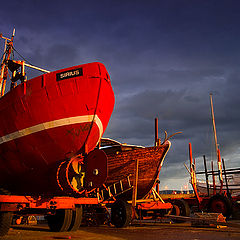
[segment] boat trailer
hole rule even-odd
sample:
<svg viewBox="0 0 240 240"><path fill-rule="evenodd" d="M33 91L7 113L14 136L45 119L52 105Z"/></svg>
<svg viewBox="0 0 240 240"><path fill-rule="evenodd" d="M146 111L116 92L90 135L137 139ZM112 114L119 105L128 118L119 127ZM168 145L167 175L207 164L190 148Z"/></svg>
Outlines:
<svg viewBox="0 0 240 240"><path fill-rule="evenodd" d="M152 189L151 198L141 199L140 200L136 199L137 193L137 173L136 175L134 184L128 189L133 189L133 199L130 201L125 201L121 199L116 199L112 193L111 199L106 200L102 199L98 189L96 189L96 195L93 197L55 197L31 196L5 195L0 195L0 236L4 236L8 231L12 223L13 215L22 216L29 215L27 216L41 215L45 215L49 227L51 231L59 232L70 231L74 231L78 230L82 222L88 225L108 223L118 228L127 227L133 220L137 219L141 220L145 219L162 217L166 214L171 214L173 207L172 203L165 203L155 189ZM108 192L110 191L107 187Z"/></svg>

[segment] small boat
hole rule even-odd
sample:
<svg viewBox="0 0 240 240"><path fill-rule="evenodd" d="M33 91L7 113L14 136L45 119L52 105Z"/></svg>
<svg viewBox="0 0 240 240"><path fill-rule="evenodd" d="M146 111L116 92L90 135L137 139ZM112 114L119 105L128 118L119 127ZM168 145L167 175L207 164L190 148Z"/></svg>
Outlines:
<svg viewBox="0 0 240 240"><path fill-rule="evenodd" d="M223 182L223 186L222 190L226 192L228 190L232 197L235 196L240 196L240 174L232 174L227 176L227 185L225 181ZM202 181L198 180L196 184L197 185L197 189L200 195L208 195L208 193L206 181ZM213 183L209 183L209 194L212 195L213 195L214 191L214 187ZM218 184L216 184L215 187L216 194L219 193L220 193L220 188L222 187Z"/></svg>
<svg viewBox="0 0 240 240"><path fill-rule="evenodd" d="M185 166L189 173L190 173L191 179L190 181L194 189L195 195L201 195L214 196L212 195L227 193L227 195L236 196L240 196L240 168L225 169L225 162L223 158L221 159L219 146L217 141L217 137L215 119L213 105L213 101L212 94L210 94L210 100L211 112L213 131L216 151L217 159L217 165L218 169L214 171L214 163L215 162L211 161L211 165L212 169L207 171L207 164L205 156L203 156L204 164L205 171L196 172L195 159L193 164L191 143L189 145L190 167L190 170ZM206 181L200 180L195 177L201 174L205 174ZM219 182L216 183L216 175L219 179ZM210 176L212 177L212 182L208 181Z"/></svg>
<svg viewBox="0 0 240 240"><path fill-rule="evenodd" d="M131 145L123 144L114 140L110 139L104 139L104 137L101 141L101 149L106 153L108 160L108 176L105 183L105 189L110 189L110 197L108 191L102 191L104 199L111 198L111 195L117 198L128 200L132 199L132 188L134 180L136 168L136 159L138 159L138 174L137 195L137 199L144 198L150 192L152 188L155 184L157 180L165 157L171 145L170 141L167 140L157 146L150 147L146 147Z"/></svg>
<svg viewBox="0 0 240 240"><path fill-rule="evenodd" d="M81 187L73 187L73 182L78 180L73 176L81 174L79 168L85 168L86 156L91 153L89 161L93 161L96 151L92 153L104 133L114 107L114 96L109 75L104 65L98 62L84 64L70 67L51 72L28 64L24 61L17 61L12 58L14 33L11 39L1 36L5 41L5 49L1 65L0 90L0 187L16 194L52 194L65 195L68 187L73 192L82 191L83 183L83 178L88 176L82 176ZM32 67L45 73L27 81L25 67ZM8 80L11 86L9 92L5 92ZM85 184L94 186L93 182ZM11 79L7 78L11 73ZM101 168L97 171L101 173ZM103 157L103 161L107 160Z"/></svg>

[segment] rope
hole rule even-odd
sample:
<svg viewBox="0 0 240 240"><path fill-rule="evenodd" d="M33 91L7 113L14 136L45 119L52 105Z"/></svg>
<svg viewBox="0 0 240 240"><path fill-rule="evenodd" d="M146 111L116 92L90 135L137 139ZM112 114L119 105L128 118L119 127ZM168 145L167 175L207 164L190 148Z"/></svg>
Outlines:
<svg viewBox="0 0 240 240"><path fill-rule="evenodd" d="M26 62L31 65L34 65L31 63L22 56L13 46L13 50Z"/></svg>
<svg viewBox="0 0 240 240"><path fill-rule="evenodd" d="M84 143L83 146L87 143L89 137L94 123L96 114L98 107L99 100L101 87L102 80L102 76L101 75L100 80L98 92L96 104L96 106L94 110L93 120L92 120L90 128L88 134Z"/></svg>
<svg viewBox="0 0 240 240"><path fill-rule="evenodd" d="M6 51L2 54L1 61L2 62L4 54L6 53Z"/></svg>

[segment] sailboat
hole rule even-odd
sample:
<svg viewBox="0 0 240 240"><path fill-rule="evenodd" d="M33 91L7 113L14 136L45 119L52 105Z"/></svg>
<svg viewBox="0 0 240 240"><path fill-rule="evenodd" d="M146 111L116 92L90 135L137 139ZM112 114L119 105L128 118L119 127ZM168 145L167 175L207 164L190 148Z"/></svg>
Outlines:
<svg viewBox="0 0 240 240"><path fill-rule="evenodd" d="M213 103L212 94L210 94L210 98L211 112L213 129L215 145L217 156L217 162L218 170L216 175L216 171L213 168L213 161L212 164L212 171L210 174L212 175L213 181L211 181L213 182L196 180L196 184L197 190L198 191L200 195L207 195L222 194L224 190L224 192L226 192L232 196L240 196L240 168L230 169L225 169L225 163L224 166L224 175L223 173L222 162L220 154L220 150L218 145L217 138L215 120L214 112L213 107ZM215 175L219 176L219 182L220 183L216 184L215 179Z"/></svg>

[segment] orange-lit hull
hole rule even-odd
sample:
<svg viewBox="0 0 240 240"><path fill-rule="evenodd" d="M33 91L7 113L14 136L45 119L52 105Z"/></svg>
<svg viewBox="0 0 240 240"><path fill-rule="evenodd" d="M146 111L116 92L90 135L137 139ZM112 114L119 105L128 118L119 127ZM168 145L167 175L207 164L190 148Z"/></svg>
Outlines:
<svg viewBox="0 0 240 240"><path fill-rule="evenodd" d="M165 157L171 145L170 141L166 141L165 143L159 146L142 148L143 147L133 147L126 145L121 145L121 148L117 147L107 148L105 150L107 154L108 160L108 175L107 179L105 183L107 187L112 186L110 187L112 194L115 191L113 186L115 183L117 190L117 197L124 199L131 200L132 196L132 189L129 188L129 184L127 180L128 175L131 185L133 186L136 169L136 159L138 159L138 175L137 194L137 198L140 199L147 195L155 184L159 174ZM119 181L121 180L123 185L123 191L126 192L121 193ZM104 198L108 197L106 193Z"/></svg>
<svg viewBox="0 0 240 240"><path fill-rule="evenodd" d="M103 64L99 63L90 63L45 74L30 80L21 84L12 90L0 99L0 188L8 189L11 192L19 194L49 194L60 193L56 187L56 167L59 162L70 158L87 150L88 152L94 149L102 136L106 128L114 106L114 95L108 74Z"/></svg>

